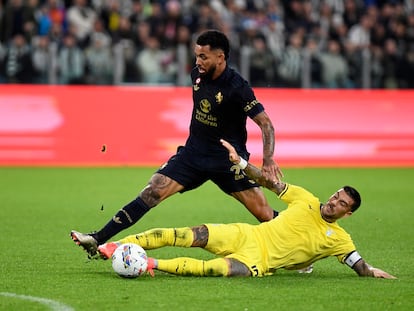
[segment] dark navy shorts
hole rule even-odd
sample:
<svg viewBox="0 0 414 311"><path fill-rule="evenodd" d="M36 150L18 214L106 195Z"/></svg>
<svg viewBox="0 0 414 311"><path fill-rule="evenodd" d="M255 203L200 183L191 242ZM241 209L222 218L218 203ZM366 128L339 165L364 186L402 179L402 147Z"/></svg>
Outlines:
<svg viewBox="0 0 414 311"><path fill-rule="evenodd" d="M190 151L185 147L181 146L177 149L177 153L168 160L157 172L166 176L174 180L185 187L181 192L189 191L198 187L210 179L213 182L223 191L228 194L260 186L248 178L240 169L240 168L229 161L227 152L220 155L208 156L200 155Z"/></svg>

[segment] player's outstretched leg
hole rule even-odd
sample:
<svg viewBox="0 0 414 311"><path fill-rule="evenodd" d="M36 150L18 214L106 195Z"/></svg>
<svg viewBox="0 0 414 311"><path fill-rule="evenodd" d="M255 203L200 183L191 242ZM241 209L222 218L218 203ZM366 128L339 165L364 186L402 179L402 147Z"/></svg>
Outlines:
<svg viewBox="0 0 414 311"><path fill-rule="evenodd" d="M191 247L194 240L192 228L188 227L183 228L159 228L151 229L135 235L130 235L115 242L110 242L100 245L97 250L102 258L106 259L110 258L117 247L122 244L133 243L142 246L145 250L154 249L166 246L170 246Z"/></svg>
<svg viewBox="0 0 414 311"><path fill-rule="evenodd" d="M184 227L182 228L156 228L152 229L133 235L128 236L118 241L121 244L130 243L134 243L139 245L146 250L150 249L154 249L166 246L170 246L191 247L194 240L194 235L191 227Z"/></svg>

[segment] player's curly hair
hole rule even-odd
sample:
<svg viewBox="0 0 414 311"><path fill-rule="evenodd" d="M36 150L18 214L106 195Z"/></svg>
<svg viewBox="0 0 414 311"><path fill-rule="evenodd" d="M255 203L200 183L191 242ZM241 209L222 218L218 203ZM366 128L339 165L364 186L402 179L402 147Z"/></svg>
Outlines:
<svg viewBox="0 0 414 311"><path fill-rule="evenodd" d="M204 46L209 45L211 49L211 50L220 49L224 52L225 60L227 60L229 56L230 48L229 40L225 34L217 30L208 30L204 32L197 38L196 43L198 45Z"/></svg>
<svg viewBox="0 0 414 311"><path fill-rule="evenodd" d="M350 186L344 186L343 188L346 193L353 199L354 203L351 208L352 213L353 212L357 210L361 204L361 197L358 191L354 188Z"/></svg>

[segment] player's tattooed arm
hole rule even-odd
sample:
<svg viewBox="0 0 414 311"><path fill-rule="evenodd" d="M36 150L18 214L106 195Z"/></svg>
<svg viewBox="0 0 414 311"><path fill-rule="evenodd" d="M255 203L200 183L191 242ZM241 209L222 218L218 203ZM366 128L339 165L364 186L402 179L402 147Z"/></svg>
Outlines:
<svg viewBox="0 0 414 311"><path fill-rule="evenodd" d="M253 119L258 125L261 129L262 133L263 147L263 157L264 161L270 160L273 161L274 152L275 146L275 136L273 124L268 116L265 112L261 112L263 113L260 113Z"/></svg>
<svg viewBox="0 0 414 311"><path fill-rule="evenodd" d="M228 142L221 138L222 145L228 150L229 154L229 159L232 163L240 165L242 159L248 165L242 168L248 177L255 181L259 184L265 187L279 195L283 191L285 187L285 183L280 181L276 181L271 177L264 175L264 172L255 166L250 163L247 163L246 160L240 158L234 147Z"/></svg>
<svg viewBox="0 0 414 311"><path fill-rule="evenodd" d="M371 266L362 259L361 259L351 268L360 276L365 276L378 278L395 279L396 279L396 277L380 269Z"/></svg>
<svg viewBox="0 0 414 311"><path fill-rule="evenodd" d="M351 268L360 276L373 276L373 273L370 268L372 268L362 259L361 259Z"/></svg>
<svg viewBox="0 0 414 311"><path fill-rule="evenodd" d="M262 170L261 170L255 166L250 163L248 163L246 169L245 167L244 171L248 177L256 182L262 186L274 192L278 195L285 189L286 184L284 182L278 181L280 182L275 182L274 180L270 180L263 175Z"/></svg>
<svg viewBox="0 0 414 311"><path fill-rule="evenodd" d="M257 115L253 118L254 122L260 127L262 133L263 151L263 164L261 169L266 177L272 180L277 181L282 181L283 173L278 165L274 160L275 140L275 136L274 127L271 120L267 114L263 111Z"/></svg>

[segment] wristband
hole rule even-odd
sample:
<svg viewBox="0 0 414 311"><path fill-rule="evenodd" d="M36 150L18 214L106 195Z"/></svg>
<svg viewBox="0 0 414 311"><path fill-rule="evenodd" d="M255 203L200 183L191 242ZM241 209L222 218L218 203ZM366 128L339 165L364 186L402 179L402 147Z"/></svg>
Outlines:
<svg viewBox="0 0 414 311"><path fill-rule="evenodd" d="M357 251L353 251L353 252L349 254L345 260L345 262L348 266L352 268L358 261L362 259L362 258Z"/></svg>
<svg viewBox="0 0 414 311"><path fill-rule="evenodd" d="M240 158L240 162L238 164L239 167L243 170L247 167L248 163L246 160L241 157Z"/></svg>

